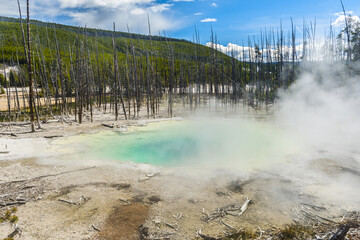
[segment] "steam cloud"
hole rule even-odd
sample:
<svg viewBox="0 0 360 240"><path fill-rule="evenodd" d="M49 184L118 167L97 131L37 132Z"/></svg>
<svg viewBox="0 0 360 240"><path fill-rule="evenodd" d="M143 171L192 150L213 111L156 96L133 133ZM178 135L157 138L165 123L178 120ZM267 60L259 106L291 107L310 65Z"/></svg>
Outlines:
<svg viewBox="0 0 360 240"><path fill-rule="evenodd" d="M301 69L302 74L294 84L288 90L279 92L280 101L275 116L276 122L282 126L290 135L296 136L302 147L302 154L291 164L277 171L291 179L295 179L299 182L306 183L304 187L310 195L315 196L319 200L347 209L358 210L360 195L359 187L360 167L360 76L356 75L358 63L352 64L347 64L336 62L324 62L320 63L304 63Z"/></svg>
<svg viewBox="0 0 360 240"><path fill-rule="evenodd" d="M341 155L347 157L352 157L359 161L360 131L360 77L350 73L355 72L347 66L338 62L333 63L329 63L304 64L301 70L303 72L297 81L292 85L288 91L283 91L279 93L280 101L278 110L276 113L277 122L282 124L306 144L308 148L318 152L326 153L330 155Z"/></svg>

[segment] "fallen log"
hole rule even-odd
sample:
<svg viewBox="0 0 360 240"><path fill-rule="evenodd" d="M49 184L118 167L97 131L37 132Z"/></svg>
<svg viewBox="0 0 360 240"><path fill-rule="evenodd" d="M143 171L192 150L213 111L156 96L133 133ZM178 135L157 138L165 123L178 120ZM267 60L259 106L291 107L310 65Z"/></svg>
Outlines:
<svg viewBox="0 0 360 240"><path fill-rule="evenodd" d="M35 187L37 186L32 185L30 186L26 186L21 189L22 190L30 189Z"/></svg>
<svg viewBox="0 0 360 240"><path fill-rule="evenodd" d="M226 215L236 216L236 217L240 216L246 211L251 200L252 199L247 198L245 202L241 207L235 204L230 205L220 208L217 209L217 210L210 214L206 214L204 210L204 208L202 212L204 215L204 221L209 222L220 217L224 217ZM239 211L240 209L240 212L239 213L233 211Z"/></svg>
<svg viewBox="0 0 360 240"><path fill-rule="evenodd" d="M92 227L95 231L101 232L101 230L95 226L93 224Z"/></svg>
<svg viewBox="0 0 360 240"><path fill-rule="evenodd" d="M120 201L125 203L127 205L131 204L131 202L126 200L120 199L119 198Z"/></svg>
<svg viewBox="0 0 360 240"><path fill-rule="evenodd" d="M315 213L311 212L309 208L306 211L302 205L301 204L302 209L300 210L304 213L304 217L305 216L316 222L317 221L321 222L322 223L327 225L328 224L322 221L323 220L324 220L328 222L336 224L334 223L337 223L331 220L321 216Z"/></svg>
<svg viewBox="0 0 360 240"><path fill-rule="evenodd" d="M158 176L160 176L160 172L156 172L158 173L147 174L146 177L150 178Z"/></svg>
<svg viewBox="0 0 360 240"><path fill-rule="evenodd" d="M112 125L110 125L102 123L101 125L105 127L112 128L114 128L114 124Z"/></svg>
<svg viewBox="0 0 360 240"><path fill-rule="evenodd" d="M0 125L6 127L10 125L13 126L23 126L32 124L30 122L28 123L16 123L12 122L10 123L2 124Z"/></svg>
<svg viewBox="0 0 360 240"><path fill-rule="evenodd" d="M55 123L60 122L60 121L56 119L51 119L53 120L44 120L41 122L45 124L46 123Z"/></svg>
<svg viewBox="0 0 360 240"><path fill-rule="evenodd" d="M27 182L30 181L37 180L48 177L53 177L69 173L83 171L95 168L97 167L95 166L91 167L85 168L74 170L66 171L55 174L51 174L45 175L40 176L28 179L20 180L11 181L7 182L0 183L0 185L10 184L15 183Z"/></svg>
<svg viewBox="0 0 360 240"><path fill-rule="evenodd" d="M344 225L339 228L339 230L328 240L343 240L345 237L350 228L350 226L348 225Z"/></svg>
<svg viewBox="0 0 360 240"><path fill-rule="evenodd" d="M220 221L220 223L229 228L233 230L234 230L236 229L232 226L222 221Z"/></svg>
<svg viewBox="0 0 360 240"><path fill-rule="evenodd" d="M4 207L11 206L23 205L27 202L25 201L14 201L10 202L0 202L0 206Z"/></svg>
<svg viewBox="0 0 360 240"><path fill-rule="evenodd" d="M64 136L62 135L55 135L51 136L44 136L44 138L50 139L55 138L59 138Z"/></svg>
<svg viewBox="0 0 360 240"><path fill-rule="evenodd" d="M251 199L247 198L245 202L242 206L240 210L240 213L237 215L240 216L247 210L248 205L251 201Z"/></svg>
<svg viewBox="0 0 360 240"><path fill-rule="evenodd" d="M73 205L77 205L77 203L70 201L62 199L58 199L58 201Z"/></svg>
<svg viewBox="0 0 360 240"><path fill-rule="evenodd" d="M323 211L327 209L324 207L314 205L306 203L300 203L300 205L303 205L311 208L317 211Z"/></svg>
<svg viewBox="0 0 360 240"><path fill-rule="evenodd" d="M175 230L178 230L176 227L166 222L164 222L165 225Z"/></svg>
<svg viewBox="0 0 360 240"><path fill-rule="evenodd" d="M0 135L7 135L17 137L17 135L13 133L9 133L4 132L0 133Z"/></svg>
<svg viewBox="0 0 360 240"><path fill-rule="evenodd" d="M19 235L17 234L21 235L22 231L19 227L15 227L15 230L11 233L8 235L8 239L12 239L17 235Z"/></svg>

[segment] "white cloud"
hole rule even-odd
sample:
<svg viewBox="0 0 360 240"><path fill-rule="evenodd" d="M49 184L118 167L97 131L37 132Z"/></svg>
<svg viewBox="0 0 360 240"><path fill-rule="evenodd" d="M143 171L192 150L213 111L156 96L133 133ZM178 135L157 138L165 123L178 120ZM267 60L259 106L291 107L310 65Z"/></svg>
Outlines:
<svg viewBox="0 0 360 240"><path fill-rule="evenodd" d="M228 55L232 55L236 58L238 59L242 58L249 59L249 52L253 57L255 54L255 48L253 47L237 45L238 44L229 43L225 46L220 44L213 44L209 42L205 44L209 47L212 47ZM269 52L274 58L276 51L273 47L268 49L264 49L263 52L264 56ZM285 46L284 47L284 52L289 52L292 50L291 49ZM300 45L297 49L299 51L300 49Z"/></svg>
<svg viewBox="0 0 360 240"><path fill-rule="evenodd" d="M236 44L230 43L229 42L226 46L219 44L214 44L210 42L209 42L205 44L207 45L206 46L215 48L216 49L228 55L232 55L236 58L238 59L243 56L243 54L244 52L246 56L248 54L249 50L253 53L254 53L254 48L250 47L241 46Z"/></svg>
<svg viewBox="0 0 360 240"><path fill-rule="evenodd" d="M200 21L201 22L217 22L217 19L215 18L207 18Z"/></svg>
<svg viewBox="0 0 360 240"><path fill-rule="evenodd" d="M173 0L173 2L192 2L195 0Z"/></svg>
<svg viewBox="0 0 360 240"><path fill-rule="evenodd" d="M174 5L172 4L158 4L160 5L156 5L149 8L155 13L160 13L164 11L168 10Z"/></svg>
<svg viewBox="0 0 360 240"><path fill-rule="evenodd" d="M214 2L209 5L212 7L218 7L218 5Z"/></svg>
<svg viewBox="0 0 360 240"><path fill-rule="evenodd" d="M243 46L231 43L226 44L228 45L214 44L209 42L205 45L213 48L237 59L241 59L250 60L250 53L253 60L255 55L255 48L252 46ZM319 40L319 41L315 43L315 48L314 46L315 51L308 45L305 46L306 55L309 57L309 51L311 51L311 59L306 59L314 61L322 60L327 58L326 52L323 52L322 49L325 49L327 43L323 40ZM266 62L269 56L274 61L278 56L277 46L267 46L262 50L260 49L263 55L263 60ZM304 46L303 44L297 44L295 47L298 62L301 61L300 57L303 56ZM284 46L283 47L282 51L284 55L288 55L290 60L291 60L292 47Z"/></svg>
<svg viewBox="0 0 360 240"><path fill-rule="evenodd" d="M202 12L199 12L194 14L196 16L203 15L203 13Z"/></svg>
<svg viewBox="0 0 360 240"><path fill-rule="evenodd" d="M338 27L344 27L345 25L345 16L343 12L339 12L341 13L335 13L335 16L337 16L336 20L332 23L333 26ZM359 16L355 15L354 15L353 11L349 11L345 13L347 14L348 20L352 19L351 20L351 21L357 23L355 22L360 22L360 20Z"/></svg>
<svg viewBox="0 0 360 240"><path fill-rule="evenodd" d="M141 15L146 13L145 10L144 10L140 8L136 8L132 10L129 12L133 15Z"/></svg>
<svg viewBox="0 0 360 240"><path fill-rule="evenodd" d="M106 7L117 8L132 5L150 4L151 3L155 1L153 0L56 0L52 2L58 1L60 4L61 8L89 8Z"/></svg>
<svg viewBox="0 0 360 240"><path fill-rule="evenodd" d="M148 33L147 18L147 14L149 15L152 31L155 33L176 29L181 27L182 20L175 18L171 11L173 4L165 3L159 3L155 0L51 0L31 0L30 13L32 18L44 21L55 22L60 18L63 19L61 23L82 26L86 25L91 28L112 29L112 23L115 22L117 26L117 30L123 31L127 31L127 25L129 25L131 31L139 33ZM0 5L5 7L0 8L0 15L14 17L18 17L17 1L0 0ZM23 16L26 12L26 0L20 0Z"/></svg>

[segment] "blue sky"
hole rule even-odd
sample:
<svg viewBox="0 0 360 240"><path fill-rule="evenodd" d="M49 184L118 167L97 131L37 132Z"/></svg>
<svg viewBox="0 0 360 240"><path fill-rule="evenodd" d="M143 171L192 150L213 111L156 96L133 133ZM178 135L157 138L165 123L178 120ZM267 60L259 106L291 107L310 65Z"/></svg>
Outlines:
<svg viewBox="0 0 360 240"><path fill-rule="evenodd" d="M199 30L202 44L208 42L210 38L210 32L211 26L217 35L219 42L224 45L231 43L241 44L243 40L246 43L248 35L257 35L262 30L278 27L281 19L285 30L290 28L290 18L292 17L295 24L299 26L299 36L304 17L307 22L314 21L316 16L319 33L324 33L326 28L340 16L334 14L342 12L340 0L304 0L300 1L288 0L181 0L30 0L32 18L45 21L54 22L78 26L85 26L96 28L111 29L114 20L118 30L126 31L127 24L132 32L147 33L147 13L151 21L153 35L165 31L167 35L172 37L192 40L195 26ZM16 0L0 0L1 7L0 15L18 17ZM360 0L343 0L346 10L358 15L360 14ZM20 0L25 14L25 0Z"/></svg>

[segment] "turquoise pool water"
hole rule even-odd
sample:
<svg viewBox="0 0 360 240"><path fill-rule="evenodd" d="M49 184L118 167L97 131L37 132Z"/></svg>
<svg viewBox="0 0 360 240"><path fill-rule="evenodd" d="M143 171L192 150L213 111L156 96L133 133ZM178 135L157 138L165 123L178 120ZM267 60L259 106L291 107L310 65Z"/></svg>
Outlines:
<svg viewBox="0 0 360 240"><path fill-rule="evenodd" d="M198 139L192 137L184 125L175 123L171 124L167 123L168 124L162 124L163 128L162 129L155 125L149 128L137 129L130 133L107 133L99 134L101 137L101 142L91 150L92 154L100 158L110 159L114 159L122 161L129 161L139 163L146 163L161 166L170 166L179 164L192 156L196 155L198 153L199 145Z"/></svg>
<svg viewBox="0 0 360 240"><path fill-rule="evenodd" d="M298 147L294 140L279 129L271 125L264 123L225 119L216 120L172 121L150 123L143 127L131 127L128 132L121 132L105 131L93 134L81 135L60 140L58 143L65 152L74 152L73 157L83 159L112 160L127 162L143 163L166 167L187 166L207 168L215 167L222 168L234 168L249 169L264 166L277 161L283 161L286 157L298 151Z"/></svg>

